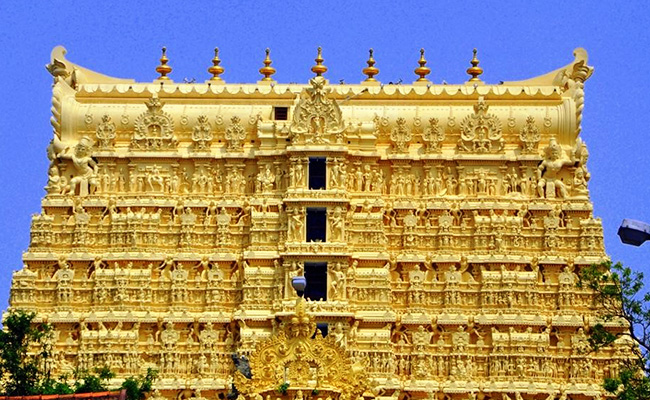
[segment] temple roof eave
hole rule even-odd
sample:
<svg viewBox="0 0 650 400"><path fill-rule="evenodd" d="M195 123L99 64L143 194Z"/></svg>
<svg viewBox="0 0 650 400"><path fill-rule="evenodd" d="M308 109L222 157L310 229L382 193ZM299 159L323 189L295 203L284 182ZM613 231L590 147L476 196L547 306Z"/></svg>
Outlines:
<svg viewBox="0 0 650 400"><path fill-rule="evenodd" d="M479 97L497 98L505 100L514 99L560 100L562 96L560 88L556 86L515 86L493 85L470 86L466 85L433 85L429 86L409 85L389 85L370 87L360 85L332 85L330 97L343 102L353 97L355 101L372 100L445 100L449 99L460 100L473 100ZM78 99L115 97L116 98L148 98L154 94L167 98L210 98L221 97L231 99L282 99L293 100L310 85L283 84L269 85L241 84L161 84L152 83L116 84L87 84L78 85L76 96Z"/></svg>
<svg viewBox="0 0 650 400"><path fill-rule="evenodd" d="M124 79L112 77L96 72L73 63L65 58L66 48L57 45L52 51L50 64L46 66L57 82L63 82L76 89L76 98L113 97L132 97L136 98L149 97L154 93L169 98L212 98L216 96L232 99L295 99L309 84L285 84L273 82L263 82L255 84L247 84L216 82L207 81L203 83L175 83L171 81L136 82L132 79ZM412 99L453 100L474 99L480 96L504 99L535 99L558 100L566 93L566 78L582 68L587 70L584 80L590 76L593 68L587 66L587 51L578 47L574 52L574 61L553 71L530 79L519 81L509 81L494 85L489 84L466 82L462 84L380 84L376 85L356 84L337 84L329 86L333 99L346 100L354 96L355 100L405 100Z"/></svg>

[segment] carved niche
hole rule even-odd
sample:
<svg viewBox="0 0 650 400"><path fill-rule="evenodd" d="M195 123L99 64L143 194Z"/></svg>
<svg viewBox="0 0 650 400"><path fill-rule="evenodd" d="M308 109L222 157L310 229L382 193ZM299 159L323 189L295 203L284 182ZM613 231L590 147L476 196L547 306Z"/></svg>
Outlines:
<svg viewBox="0 0 650 400"><path fill-rule="evenodd" d="M107 150L112 148L114 144L114 140L116 137L116 128L115 124L111 121L111 117L105 113L102 118L102 122L97 126L96 131L97 143L99 148L103 150Z"/></svg>
<svg viewBox="0 0 650 400"><path fill-rule="evenodd" d="M210 145L213 139L213 135L211 127L207 117L204 115L200 115L197 120L197 124L193 127L192 138L194 145L194 151L207 151L210 149Z"/></svg>
<svg viewBox="0 0 650 400"><path fill-rule="evenodd" d="M233 116L231 119L231 125L226 129L225 134L225 138L227 142L227 150L233 152L239 152L243 151L243 144L246 137L246 133L245 129L241 125L241 121L239 117Z"/></svg>
<svg viewBox="0 0 650 400"><path fill-rule="evenodd" d="M526 120L526 125L521 129L519 137L522 143L522 153L529 154L537 154L538 151L537 148L541 138L540 130L535 124L535 120L533 116L528 116Z"/></svg>
<svg viewBox="0 0 650 400"><path fill-rule="evenodd" d="M393 150L397 153L407 153L409 144L412 138L412 132L406 124L406 120L400 117L396 121L396 126L391 129L390 138L393 143Z"/></svg>
<svg viewBox="0 0 650 400"><path fill-rule="evenodd" d="M441 149L441 145L445 138L445 134L443 129L439 126L439 122L438 118L429 118L429 126L423 131L422 138L425 144L425 148L424 149L426 153L440 153Z"/></svg>
<svg viewBox="0 0 650 400"><path fill-rule="evenodd" d="M174 135L174 128L173 121L170 115L162 110L163 104L158 97L152 97L146 104L148 110L144 113L137 117L131 142L131 148L135 150L162 150L175 149L178 143Z"/></svg>
<svg viewBox="0 0 650 400"><path fill-rule="evenodd" d="M345 128L342 118L341 110L336 102L327 96L330 91L325 89L326 80L321 77L315 77L310 80L311 87L303 91L294 116L290 129L290 138L292 143L298 143L302 139L307 144L316 144L331 143L333 135L335 143L343 143L343 135Z"/></svg>
<svg viewBox="0 0 650 400"><path fill-rule="evenodd" d="M487 113L489 107L484 100L480 100L474 107L474 113L467 116L460 124L461 132L461 137L458 143L459 150L468 152L481 153L499 152L503 150L504 144L504 140L502 137L502 130L501 123L498 117L493 114Z"/></svg>
<svg viewBox="0 0 650 400"><path fill-rule="evenodd" d="M349 400L356 399L368 389L369 384L364 366L359 363L353 364L343 347L337 342L333 334L324 338L316 329L316 324L312 317L306 313L306 301L302 298L297 299L295 315L288 316L282 323L280 330L268 339L259 343L250 357L251 378L247 378L239 370L235 374L235 384L240 393L251 396L272 394L277 397L275 392L279 386L286 382L290 382L288 399L302 392L310 393L316 385L323 398L328 397Z"/></svg>

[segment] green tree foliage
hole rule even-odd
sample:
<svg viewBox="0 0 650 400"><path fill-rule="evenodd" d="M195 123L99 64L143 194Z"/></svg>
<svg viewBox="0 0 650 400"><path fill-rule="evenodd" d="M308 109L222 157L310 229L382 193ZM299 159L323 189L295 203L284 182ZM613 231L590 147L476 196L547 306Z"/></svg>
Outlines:
<svg viewBox="0 0 650 400"><path fill-rule="evenodd" d="M89 373L86 371L76 372L75 377L76 381L74 387L76 393L86 393L108 391L108 381L116 375L107 367L105 366L100 368L96 368L92 371L95 373Z"/></svg>
<svg viewBox="0 0 650 400"><path fill-rule="evenodd" d="M7 395L27 395L36 394L40 391L41 383L46 377L44 371L44 361L49 355L49 350L45 338L52 331L47 324L31 325L36 314L19 310L12 310L7 315L4 321L4 330L0 331L0 370L2 378L2 391ZM30 344L37 346L41 349L37 354L33 355L29 353Z"/></svg>
<svg viewBox="0 0 650 400"><path fill-rule="evenodd" d="M595 295L595 304L601 312L599 322L591 329L589 340L592 350L597 351L603 347L611 345L616 341L630 344L629 353L632 357L622 362L618 376L605 379L604 388L618 399L623 400L650 399L650 380L647 376L650 372L650 292L644 293L643 274L617 263L608 262L586 268L581 271L579 285L593 290ZM613 330L606 327L608 322L616 322L627 324L624 330Z"/></svg>
<svg viewBox="0 0 650 400"><path fill-rule="evenodd" d="M140 400L144 399L146 394L152 390L153 383L157 377L158 374L156 370L149 368L147 371L146 375L137 377L130 377L125 380L122 384L121 388L126 389L127 400Z"/></svg>

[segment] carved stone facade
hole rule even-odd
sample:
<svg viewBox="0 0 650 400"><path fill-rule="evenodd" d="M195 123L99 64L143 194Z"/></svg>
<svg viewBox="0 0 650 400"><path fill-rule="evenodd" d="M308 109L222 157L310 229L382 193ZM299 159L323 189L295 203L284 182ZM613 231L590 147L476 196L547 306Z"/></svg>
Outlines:
<svg viewBox="0 0 650 400"><path fill-rule="evenodd" d="M579 137L584 81L591 73L584 50L577 49L575 61L552 73L528 81L499 84L420 85L329 84L322 76L322 57L308 86L260 83L254 87L211 80L211 84L139 83L107 77L74 65L59 47L52 53L54 137L48 151L50 164L43 210L32 218L31 241L22 269L14 274L10 306L33 310L56 328L53 346L57 372L106 364L121 377L139 374L151 366L161 371L154 398L215 398L230 391L233 381L244 398L383 398L494 399L598 399L602 378L616 373L617 360L627 355L617 347L586 353L586 333L597 320L590 293L575 286L579 269L605 259L601 222L594 217L588 194L587 148ZM306 274L308 288L323 285L320 297L297 302L290 279ZM324 159L324 176L316 176L316 162ZM249 358L252 375L242 371L243 357ZM311 338L317 324L328 336ZM285 395L275 391L286 381L289 385ZM314 267L325 273L320 281L314 278ZM322 227L312 216L324 214Z"/></svg>

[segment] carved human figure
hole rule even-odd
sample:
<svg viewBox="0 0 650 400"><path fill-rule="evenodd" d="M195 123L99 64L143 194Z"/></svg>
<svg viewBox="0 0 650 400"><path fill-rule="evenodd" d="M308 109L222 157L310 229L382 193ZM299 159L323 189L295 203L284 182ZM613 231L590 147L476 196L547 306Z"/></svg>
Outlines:
<svg viewBox="0 0 650 400"><path fill-rule="evenodd" d="M585 144L582 140L578 139L576 145L574 152L574 157L577 161L577 165L574 172L573 185L573 195L578 196L586 196L588 193L587 184L590 179L590 174L586 166L589 154Z"/></svg>
<svg viewBox="0 0 650 400"><path fill-rule="evenodd" d="M340 321L335 324L335 327L332 333L333 336L336 344L340 345L340 346L345 348L347 345L347 338L345 335L342 324Z"/></svg>
<svg viewBox="0 0 650 400"><path fill-rule="evenodd" d="M68 190L69 195L74 195L78 186L80 195L93 194L99 183L98 178L98 166L96 162L91 156L92 142L89 138L84 136L79 141L75 147L71 155L63 155L62 158L69 158L72 162L76 173L70 180Z"/></svg>
<svg viewBox="0 0 650 400"><path fill-rule="evenodd" d="M65 186L65 178L60 176L60 172L58 167L54 162L49 166L48 173L48 180L45 189L49 194L60 194L62 190Z"/></svg>
<svg viewBox="0 0 650 400"><path fill-rule="evenodd" d="M305 240L304 235L304 217L302 213L299 209L294 209L289 219L289 236L292 240L301 242Z"/></svg>
<svg viewBox="0 0 650 400"><path fill-rule="evenodd" d="M331 214L329 220L330 225L331 241L342 241L344 234L344 220L341 208L338 205Z"/></svg>
<svg viewBox="0 0 650 400"><path fill-rule="evenodd" d="M345 298L346 284L346 275L342 270L341 263L337 262L334 267L330 272L330 297L334 300L340 300Z"/></svg>
<svg viewBox="0 0 650 400"><path fill-rule="evenodd" d="M299 159L295 166L295 186L298 187L303 187L304 185L304 168L300 160Z"/></svg>
<svg viewBox="0 0 650 400"><path fill-rule="evenodd" d="M575 159L563 159L563 153L562 148L557 142L555 138L551 138L548 146L544 149L545 157L538 167L538 175L539 177L537 186L539 197L554 198L559 194L559 197L563 198L567 197L567 192L565 184L558 176L562 168L575 163Z"/></svg>
<svg viewBox="0 0 650 400"><path fill-rule="evenodd" d="M359 323L359 320L355 320L353 324L350 328L348 332L348 343L352 344L356 344L357 340Z"/></svg>

